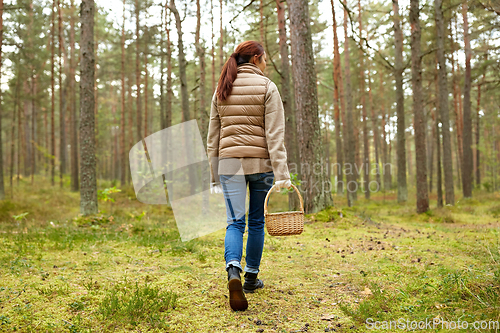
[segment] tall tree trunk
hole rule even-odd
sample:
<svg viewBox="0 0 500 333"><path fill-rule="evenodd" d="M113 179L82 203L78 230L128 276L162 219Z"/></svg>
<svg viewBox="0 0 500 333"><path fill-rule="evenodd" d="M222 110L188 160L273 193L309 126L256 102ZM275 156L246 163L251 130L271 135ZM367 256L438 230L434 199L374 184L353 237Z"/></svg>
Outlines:
<svg viewBox="0 0 500 333"><path fill-rule="evenodd" d="M296 130L294 109L293 108L293 102L291 97L290 78L290 71L289 54L287 42L287 37L285 15L285 3L280 0L276 0L278 21L279 43L281 62L281 93L283 105L285 112L285 143L288 156L288 163L297 163L297 147L295 135Z"/></svg>
<svg viewBox="0 0 500 333"><path fill-rule="evenodd" d="M444 26L442 8L442 0L435 0L435 17L437 32L437 55L439 66L438 85L439 83L439 110L440 110L443 135L443 162L445 185L445 192L446 204L454 205L455 201L454 195L453 172L453 165L451 153L451 146L448 103L448 91L446 75L446 62L444 52Z"/></svg>
<svg viewBox="0 0 500 333"><path fill-rule="evenodd" d="M144 29L144 62L145 74L144 78L145 84L144 94L145 98L144 105L145 110L144 125L144 137L147 137L149 135L148 132L148 87L148 53L147 44L148 46L147 39L148 28L145 24Z"/></svg>
<svg viewBox="0 0 500 333"><path fill-rule="evenodd" d="M140 64L139 39L140 24L139 15L140 10L139 5L139 0L135 0L136 18L136 95L137 93L136 101L136 120L137 140L142 140L142 114L141 97L140 95L141 91L140 84L141 79Z"/></svg>
<svg viewBox="0 0 500 333"><path fill-rule="evenodd" d="M189 97L187 88L186 67L187 64L184 51L183 40L183 35L182 30L181 19L174 0L170 0L169 8L174 15L176 23L176 28L178 35L178 54L179 70L179 74L181 89L181 99L182 117L182 121L186 121L190 120L189 107Z"/></svg>
<svg viewBox="0 0 500 333"><path fill-rule="evenodd" d="M71 148L71 191L75 192L79 191L79 172L78 167L79 163L78 158L78 122L76 102L75 73L75 68L77 64L75 61L76 57L75 52L75 9L74 0L71 0L70 32L70 48L71 50L69 75L70 85L70 114Z"/></svg>
<svg viewBox="0 0 500 333"><path fill-rule="evenodd" d="M471 48L468 27L468 21L467 16L468 6L466 1L463 1L462 6L462 11L464 26L464 37L466 61L465 64L465 74L463 114L463 164L462 171L463 193L464 197L468 198L472 197L472 182L473 164L472 141L472 130L471 107L470 91L471 89Z"/></svg>
<svg viewBox="0 0 500 333"><path fill-rule="evenodd" d="M435 128L433 125L432 121L436 120L435 119L435 115L433 110L432 113L431 119L431 123L432 131L428 132L427 140L428 154L428 175L429 181L428 183L429 193L432 193L433 189L433 179L434 157L434 153L435 139L434 141L435 135ZM426 126L428 126L428 124L426 121Z"/></svg>
<svg viewBox="0 0 500 333"><path fill-rule="evenodd" d="M161 15L161 23L160 46L161 50L160 55L160 123L161 129L165 129L165 117L164 113L165 109L164 78L164 68L165 56L164 47L165 49L164 40L164 24L166 20L166 10L162 4Z"/></svg>
<svg viewBox="0 0 500 333"><path fill-rule="evenodd" d="M0 86L0 200L4 200L5 198L4 178L3 157L3 145L1 129L2 127L2 111L3 106L2 99L2 91ZM3 7L4 5L3 0L0 0L0 68L2 68L2 57L3 35ZM0 83L1 81L1 70L0 72Z"/></svg>
<svg viewBox="0 0 500 333"><path fill-rule="evenodd" d="M13 177L14 173L15 145L15 138L16 118L16 114L19 108L19 83L20 77L19 62L17 62L16 67L18 68L17 73L14 106L12 116L11 148L10 169L10 178L11 196L11 200L13 197ZM0 34L2 34L2 30L0 28ZM2 44L0 42L0 47ZM19 146L17 150L19 151ZM19 126L18 131L19 133ZM0 55L1 57L1 52Z"/></svg>
<svg viewBox="0 0 500 333"><path fill-rule="evenodd" d="M373 97L371 85L371 81L370 70L368 72L369 96L369 100L371 112L373 132L373 137L375 152L375 159L376 175L377 191L379 191L381 187L380 167L379 162L379 143L380 137L379 139L378 125L377 121L379 116L375 112L375 106L373 102Z"/></svg>
<svg viewBox="0 0 500 333"><path fill-rule="evenodd" d="M260 20L260 43L264 44L264 5L263 0L260 0L259 6Z"/></svg>
<svg viewBox="0 0 500 333"><path fill-rule="evenodd" d="M462 163L463 159L462 130L462 111L459 106L461 98L461 93L458 86L457 82L457 78L460 77L459 69L460 67L457 60L457 72L455 72L455 62L454 57L455 53L455 49L454 45L455 41L453 37L453 20L450 20L450 28L451 50L452 85L453 89L453 104L455 117L456 133L458 157L457 158L457 171L458 186L460 187L460 183Z"/></svg>
<svg viewBox="0 0 500 333"><path fill-rule="evenodd" d="M403 64L403 37L400 20L398 0L392 0L394 16L393 14L395 38L395 69L394 69L396 85L396 94L397 130L397 161L398 177L397 181L398 191L398 202L403 202L407 201L408 197L406 173L406 168L405 125L404 102L403 79L403 73L404 69Z"/></svg>
<svg viewBox="0 0 500 333"><path fill-rule="evenodd" d="M125 0L123 0L122 28L121 41L121 112L120 135L120 166L120 179L122 188L126 183L126 162L128 159L126 158L125 141Z"/></svg>
<svg viewBox="0 0 500 333"><path fill-rule="evenodd" d="M80 197L81 214L85 215L96 214L98 210L97 195L96 163L95 148L94 89L94 64L95 60L94 55L94 0L82 0L81 9L81 69L80 92L80 154L81 158L80 173L81 184Z"/></svg>
<svg viewBox="0 0 500 333"><path fill-rule="evenodd" d="M346 158L349 169L346 173L346 178L347 182L346 187L348 193L347 197L348 201L348 206L351 207L356 202L358 186L356 174L355 147L353 116L352 96L351 87L350 68L349 45L349 38L347 33L348 29L348 21L347 4L346 0L343 0L344 8L344 20L343 24L344 30L344 57L345 79L346 116L347 120L347 144L345 148L348 152Z"/></svg>
<svg viewBox="0 0 500 333"><path fill-rule="evenodd" d="M410 7L411 43L413 99L414 124L415 136L415 146L416 168L417 178L416 176L417 199L416 206L418 214L423 213L429 210L429 202L427 182L427 167L425 127L426 124L424 115L423 106L422 80L421 63L421 34L419 14L419 0L410 0Z"/></svg>
<svg viewBox="0 0 500 333"><path fill-rule="evenodd" d="M176 23L176 28L178 35L178 52L179 74L181 89L181 98L182 120L184 122L190 120L189 103L189 98L187 85L186 70L187 61L186 60L184 51L183 40L182 26L180 16L175 4L175 0L170 0L169 8L174 15ZM197 174L195 173L193 168L189 168L189 178L191 193L194 193L197 182ZM186 135L185 140L186 153L189 157L191 154L191 145L188 141L189 139Z"/></svg>
<svg viewBox="0 0 500 333"><path fill-rule="evenodd" d="M214 8L213 7L213 0L210 0L210 4L211 22L211 44L212 48L211 49L212 69L212 86L211 95L213 95L215 91L216 84L215 77L215 49L214 40L215 36L214 33L214 17L213 12Z"/></svg>
<svg viewBox="0 0 500 333"><path fill-rule="evenodd" d="M311 29L309 22L309 11L307 2L300 0L290 0L288 4L290 23L290 37L292 44L293 77L294 81L295 103L297 110L297 133L301 140L299 144L300 159L301 165L310 166L305 170L301 167L301 178L304 183L304 208L306 212L311 213L319 211L332 204L331 184L326 175L326 169L315 173L312 166L318 163L323 166L323 152L319 122L316 77L316 72L314 68L314 57L312 45Z"/></svg>
<svg viewBox="0 0 500 333"><path fill-rule="evenodd" d="M62 16L60 0L57 0L58 18L58 28L59 46L58 50L59 64L59 80L58 78L59 86L59 115L60 137L60 186L63 187L63 176L66 172L66 137L65 114L65 90L63 87L62 76L63 68L62 63L63 41L62 20Z"/></svg>
<svg viewBox="0 0 500 333"><path fill-rule="evenodd" d="M56 156L55 151L55 93L54 74L55 61L54 57L55 51L55 8L56 2L53 0L52 7L52 15L51 48L51 156L51 183L53 187L55 184L55 160Z"/></svg>
<svg viewBox="0 0 500 333"><path fill-rule="evenodd" d="M337 31L337 25L334 5L334 1L331 0L333 24L332 26L334 39L334 52L333 67L334 89L334 117L336 137L336 148L337 170L337 194L343 194L344 190L343 176L344 152L342 140L342 136L346 136L346 132L341 128L340 113L340 108L342 108L342 113L345 114L345 106L343 86L342 75L340 61L339 45ZM345 129L345 123L343 120L344 127Z"/></svg>
<svg viewBox="0 0 500 333"><path fill-rule="evenodd" d="M441 155L441 145L440 138L439 119L439 115L436 115L435 127L436 129L436 134L437 156L437 206L439 207L443 207L443 203L442 182L442 176Z"/></svg>
<svg viewBox="0 0 500 333"><path fill-rule="evenodd" d="M365 81L365 76L364 55L362 49L362 34L363 30L362 21L361 0L358 0L358 6L359 14L358 18L359 26L360 43L359 52L360 56L359 60L360 66L360 84L362 112L363 124L363 149L364 147L362 169L364 172L364 178L363 176L364 185L363 186L365 195L365 199L370 199L370 191L369 186L370 182L369 178L370 174L369 165L370 158L369 153L369 147L368 134L366 102L365 97L366 92Z"/></svg>
<svg viewBox="0 0 500 333"><path fill-rule="evenodd" d="M224 57L223 50L224 41L223 37L224 37L223 31L224 33L223 26L223 0L220 0L220 32L219 49L219 53L220 71L221 71L224 64Z"/></svg>
<svg viewBox="0 0 500 333"><path fill-rule="evenodd" d="M200 0L196 0L197 10L197 24L195 38L195 44L197 55L199 59L200 68L199 77L199 102L200 120L201 134L204 145L206 146L206 140L208 132L208 116L206 108L205 95L205 76L206 72L205 65L205 48L202 44L200 40L201 20L201 9Z"/></svg>
<svg viewBox="0 0 500 333"><path fill-rule="evenodd" d="M170 12L168 12L168 18L166 26L167 40L167 85L166 108L166 128L170 127L172 124L172 98L173 94L172 87L172 74L171 51L170 28Z"/></svg>
<svg viewBox="0 0 500 333"><path fill-rule="evenodd" d="M480 152L479 146L480 142L480 110L481 92L481 88L482 84L484 84L485 79L486 69L483 73L482 81L478 86L477 108L476 115L476 170L476 186L480 187L481 183ZM486 54L485 60L487 60L487 56Z"/></svg>

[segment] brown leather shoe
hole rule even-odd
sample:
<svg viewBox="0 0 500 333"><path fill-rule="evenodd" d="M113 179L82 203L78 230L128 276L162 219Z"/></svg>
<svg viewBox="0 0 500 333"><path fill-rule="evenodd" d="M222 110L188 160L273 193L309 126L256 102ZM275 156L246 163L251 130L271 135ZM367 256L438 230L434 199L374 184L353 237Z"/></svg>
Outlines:
<svg viewBox="0 0 500 333"><path fill-rule="evenodd" d="M235 311L245 311L248 307L248 302L243 291L240 275L240 271L238 267L231 266L230 265L227 271L228 273L228 278L229 300L231 308Z"/></svg>

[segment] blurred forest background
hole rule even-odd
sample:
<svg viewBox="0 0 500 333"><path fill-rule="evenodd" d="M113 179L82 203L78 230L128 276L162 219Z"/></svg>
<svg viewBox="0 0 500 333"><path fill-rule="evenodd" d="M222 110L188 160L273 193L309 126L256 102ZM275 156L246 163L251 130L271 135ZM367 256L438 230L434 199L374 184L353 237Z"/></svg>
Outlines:
<svg viewBox="0 0 500 333"><path fill-rule="evenodd" d="M95 118L95 157L97 180L107 180L125 186L131 182L127 153L135 143L154 132L186 120L197 119L202 137L206 137L210 103L222 65L240 42L250 39L262 42L268 56L266 75L280 87L286 113L286 142L290 163L324 161L328 166L323 173L334 185L331 191L347 198L348 205L355 204L358 193L368 199L371 193L382 191L398 202L408 201L408 189L417 196L417 212L427 211L431 202L453 205L460 196L471 197L474 188L490 191L500 190L500 2L493 0L380 1L352 0L310 2L298 1L233 0L174 0L96 1L93 18L81 16L81 3L72 0L0 0L1 28L1 86L0 198L11 198L20 181L36 184L48 179L53 185L80 190L80 164L86 157L80 147L88 132L80 133L82 117L92 112ZM92 19L94 24L93 45L95 53L93 91L95 101L91 108L81 102L80 84L88 75L81 66L82 24ZM293 66L301 50L293 50L301 38L312 46L313 68L303 73ZM313 79L317 104L305 107L302 98L304 76ZM317 211L329 204L328 198L319 204L312 199L319 193L305 193L306 211ZM315 155L307 155L303 146L313 142ZM303 19L309 22L309 31L297 32ZM309 177L298 172L301 179Z"/></svg>

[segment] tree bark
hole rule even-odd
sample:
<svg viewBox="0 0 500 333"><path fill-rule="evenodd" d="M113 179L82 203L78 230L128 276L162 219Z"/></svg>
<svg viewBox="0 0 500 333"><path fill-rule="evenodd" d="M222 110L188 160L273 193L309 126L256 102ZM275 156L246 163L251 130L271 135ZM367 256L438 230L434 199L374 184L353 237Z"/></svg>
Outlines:
<svg viewBox="0 0 500 333"><path fill-rule="evenodd" d="M206 142L208 131L208 116L206 108L205 95L206 94L205 89L206 70L205 67L205 48L202 44L200 40L201 20L201 9L200 0L196 0L197 10L197 26L195 36L195 44L197 55L199 59L200 68L199 77L199 102L200 120L201 134L204 145L206 146Z"/></svg>
<svg viewBox="0 0 500 333"><path fill-rule="evenodd" d="M423 107L422 77L421 66L421 32L419 14L419 0L410 0L410 7L411 43L413 100L414 123L415 137L416 176L417 199L416 206L418 214L423 213L429 210L429 200L427 182L427 165L425 127L425 123Z"/></svg>
<svg viewBox="0 0 500 333"><path fill-rule="evenodd" d="M376 175L377 191L379 191L381 187L380 167L379 162L379 150L380 150L379 146L379 142L378 121L377 123L378 118L378 114L375 113L375 107L373 101L373 97L371 85L371 81L370 70L368 72L369 95L369 99L371 112L373 132L373 137L375 152L375 159Z"/></svg>
<svg viewBox="0 0 500 333"><path fill-rule="evenodd" d="M481 92L481 88L482 84L484 84L485 79L486 69L483 73L482 81L478 86L477 108L476 115L476 150L475 148L476 156L476 186L480 187L481 183L480 152L479 146L480 142L480 110ZM487 60L487 56L486 54L485 60Z"/></svg>
<svg viewBox="0 0 500 333"><path fill-rule="evenodd" d="M213 0L210 0L210 4L211 22L211 43L212 47L211 49L212 69L212 88L211 93L212 97L215 91L216 84L215 79L215 52L214 37L215 39L214 30L214 20L213 9L214 11L213 4Z"/></svg>
<svg viewBox="0 0 500 333"><path fill-rule="evenodd" d="M141 86L140 88L141 82L140 62L139 39L140 23L139 14L140 10L139 5L139 0L135 0L136 18L136 95L137 93L136 102L136 129L137 141L142 139L142 114L141 95L140 97L141 91Z"/></svg>
<svg viewBox="0 0 500 333"><path fill-rule="evenodd" d="M437 55L439 66L438 84L439 86L439 108L441 116L442 129L443 133L443 162L445 185L445 192L446 204L454 205L455 201L454 195L453 172L453 163L451 153L451 145L449 119L448 98L448 93L446 67L446 62L444 52L444 26L442 8L442 0L435 0L435 17L437 32Z"/></svg>
<svg viewBox="0 0 500 333"><path fill-rule="evenodd" d="M71 191L75 192L79 191L79 172L78 167L79 163L78 158L78 122L76 102L75 75L75 66L77 65L75 52L75 9L74 0L71 0L70 32L70 49L71 49L69 78L70 82L70 104L71 148Z"/></svg>
<svg viewBox="0 0 500 333"><path fill-rule="evenodd" d="M0 200L4 200L5 198L4 176L3 159L3 150L2 131L0 130ZM3 15L4 5L3 0L0 0L0 68L2 68L2 57L3 35ZM2 128L2 112L3 114L2 91L0 86L0 129ZM1 70L0 72L0 83L1 81Z"/></svg>
<svg viewBox="0 0 500 333"><path fill-rule="evenodd" d="M223 19L222 21L223 15L223 0L220 0L220 31L219 50L219 55L220 67L220 71L221 71L224 64L223 45L223 36L224 38L223 29Z"/></svg>
<svg viewBox="0 0 500 333"><path fill-rule="evenodd" d="M289 54L287 42L287 37L285 17L285 3L280 0L276 0L277 8L278 27L279 35L279 44L281 60L281 94L283 105L285 112L285 144L288 156L288 163L297 163L297 145L295 135L296 130L294 109L293 108L293 102L291 97L290 78L290 71Z"/></svg>
<svg viewBox="0 0 500 333"><path fill-rule="evenodd" d="M398 196L398 202L403 202L407 201L408 197L406 173L406 167L405 126L404 99L403 82L403 73L404 69L403 64L403 37L400 20L398 0L392 0L394 16L393 15L395 38L395 67L394 71L396 84L396 94L397 132L397 166L398 172L397 176Z"/></svg>
<svg viewBox="0 0 500 333"><path fill-rule="evenodd" d="M363 124L363 160L362 169L364 172L363 181L364 183L363 188L365 195L365 199L370 199L369 179L370 175L369 164L370 159L369 152L369 148L367 118L366 101L365 96L366 92L365 81L365 74L364 55L362 49L362 34L363 30L362 21L361 0L358 0L358 6L359 14L358 18L359 26L360 43L359 52L360 56L359 60L360 68L360 86Z"/></svg>
<svg viewBox="0 0 500 333"><path fill-rule="evenodd" d="M300 171L304 194L304 208L306 212L311 213L319 211L332 204L331 185L324 169L320 172L315 172L314 166L318 164L323 165L323 150L319 122L316 77L314 62L308 5L307 1L301 0L290 0L288 4L290 23L291 49L292 53L295 99L297 111L297 133L300 140L299 147L301 167Z"/></svg>
<svg viewBox="0 0 500 333"><path fill-rule="evenodd" d="M472 141L472 130L471 107L470 91L471 89L471 48L469 35L467 14L468 8L467 1L463 1L462 6L462 11L464 26L464 37L466 61L465 64L465 73L463 115L463 158L462 175L463 193L464 197L468 198L472 197L472 182L473 164Z"/></svg>
<svg viewBox="0 0 500 333"><path fill-rule="evenodd" d="M183 35L182 30L181 19L174 0L170 0L169 8L174 15L176 23L176 28L178 36L178 54L179 70L179 74L181 89L181 99L182 117L182 121L186 121L190 120L189 107L189 97L187 87L186 69L187 63L185 56L183 42Z"/></svg>
<svg viewBox="0 0 500 333"><path fill-rule="evenodd" d="M125 0L123 0L122 28L121 35L121 112L120 135L120 170L120 179L122 188L126 183L126 163L127 159L125 147Z"/></svg>
<svg viewBox="0 0 500 333"><path fill-rule="evenodd" d="M63 41L62 20L62 16L60 0L57 0L58 18L58 28L59 46L58 50L59 62L59 116L60 138L60 180L60 186L63 187L63 176L66 172L66 164L67 160L66 153L66 137L65 114L65 89L63 89L62 75L63 69L62 63Z"/></svg>
<svg viewBox="0 0 500 333"><path fill-rule="evenodd" d="M164 24L166 20L166 10L162 4L161 14L161 18L160 49L161 49L160 56L160 124L161 128L159 129L163 129L166 127L165 124L166 121L164 112L165 110L165 105L164 82L164 68L165 56L164 47L165 49L164 40Z"/></svg>
<svg viewBox="0 0 500 333"><path fill-rule="evenodd" d="M144 64L145 74L144 79L145 85L144 94L145 98L144 103L145 114L144 121L144 137L147 137L149 135L148 122L148 74L148 40L147 42L148 28L146 24L144 27Z"/></svg>
<svg viewBox="0 0 500 333"><path fill-rule="evenodd" d="M55 157L56 159L55 150L55 93L54 74L55 61L54 57L55 51L55 0L53 0L52 7L52 15L51 40L51 151L51 160L50 164L51 174L51 183L53 187L55 184Z"/></svg>
<svg viewBox="0 0 500 333"><path fill-rule="evenodd" d="M346 149L348 153L346 158L349 168L349 172L346 170L346 178L347 182L346 187L348 193L347 197L348 201L348 206L350 207L357 201L357 192L358 186L356 172L355 145L353 117L352 94L351 89L350 68L349 45L349 38L347 33L348 29L348 21L347 4L346 0L343 0L344 8L344 20L343 24L344 30L344 57L345 79L346 116L347 120L347 142Z"/></svg>
<svg viewBox="0 0 500 333"><path fill-rule="evenodd" d="M166 106L166 110L165 114L166 120L166 128L170 127L172 123L172 98L173 94L172 87L172 74L171 51L170 28L170 12L168 12L168 19L166 23L167 43L167 87Z"/></svg>
<svg viewBox="0 0 500 333"><path fill-rule="evenodd" d="M344 190L343 175L344 152L342 138L347 133L342 129L340 117L340 108L342 108L342 113L345 114L345 106L343 86L342 75L340 61L339 45L337 31L337 25L335 13L334 2L335 1L331 0L333 24L332 26L334 39L334 51L333 68L334 90L334 120L335 124L336 140L337 178L337 194L343 194ZM345 129L345 123L343 120L343 125Z"/></svg>
<svg viewBox="0 0 500 333"><path fill-rule="evenodd" d="M81 157L80 172L81 185L80 196L81 194L80 203L81 213L84 215L96 214L98 210L97 195L96 163L95 148L94 89L95 71L94 64L95 60L94 51L94 0L82 0L81 9L81 69L80 92L80 108L81 112L80 117L80 153Z"/></svg>

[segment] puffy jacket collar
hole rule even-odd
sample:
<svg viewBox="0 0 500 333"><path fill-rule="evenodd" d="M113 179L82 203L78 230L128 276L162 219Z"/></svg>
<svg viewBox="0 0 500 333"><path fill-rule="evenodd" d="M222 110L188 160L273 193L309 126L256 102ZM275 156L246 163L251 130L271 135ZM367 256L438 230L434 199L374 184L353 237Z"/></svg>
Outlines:
<svg viewBox="0 0 500 333"><path fill-rule="evenodd" d="M259 67L258 68L255 64L249 63L244 63L246 64L242 64L237 67L237 72L240 73L252 73L257 74L263 76L265 76L263 72L261 71Z"/></svg>

